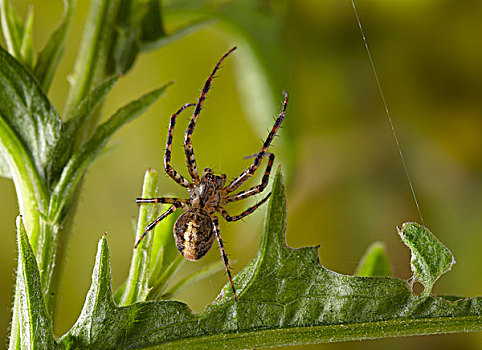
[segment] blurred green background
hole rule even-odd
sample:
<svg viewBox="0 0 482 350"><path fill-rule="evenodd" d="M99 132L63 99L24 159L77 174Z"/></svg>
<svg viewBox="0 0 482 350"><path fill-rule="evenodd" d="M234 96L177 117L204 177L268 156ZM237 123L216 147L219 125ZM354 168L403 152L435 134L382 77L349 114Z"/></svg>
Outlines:
<svg viewBox="0 0 482 350"><path fill-rule="evenodd" d="M75 220L61 294L57 336L68 330L78 316L88 289L97 241L104 232L108 232L114 289L126 278L133 242L132 221L138 213L134 199L139 195L144 171L150 167L160 170L160 194L186 196L185 191L161 172L169 116L181 105L195 100L214 65L226 50L235 45L239 48L223 65L201 115L193 140L199 167L210 167L233 178L250 163L242 157L256 152L281 107L283 89L291 94L284 128L272 147L288 181L288 214L287 243L293 247L319 245L320 262L327 268L351 275L368 245L376 239L385 242L395 277L410 278L409 253L398 237L395 227L405 221L420 221L349 0L277 1L216 2L210 10L221 12L220 20L161 49L142 54L131 71L120 80L105 105L105 116L148 90L175 79L175 84L146 114L123 129L110 144L111 151L96 162L87 173ZM404 0L367 0L356 2L426 224L453 252L458 264L435 285L435 293L473 296L482 294L481 263L482 234L482 1ZM0 337L5 340L10 316L16 252L14 220L18 212L13 182L2 178L0 182L0 231L4 240L1 248ZM481 349L481 334L461 334L337 344L311 345L306 349ZM236 273L255 255L265 212L264 208L239 223L221 223L222 235ZM48 96L61 114L68 89L67 75L71 73L88 8L88 1L78 1L65 55ZM34 3L36 50L41 49L62 15L61 0L28 1L14 0L14 6L24 16L30 3ZM228 279L221 273L186 290L176 298L187 303L196 311L201 311L216 295ZM187 175L181 147L189 113L179 120L174 137L173 166ZM196 14L182 11L183 1L165 1L173 6L165 23L169 32ZM185 264L184 272L195 270L219 258L219 251L213 248L202 261ZM230 213L235 214L247 206L246 202L231 206Z"/></svg>

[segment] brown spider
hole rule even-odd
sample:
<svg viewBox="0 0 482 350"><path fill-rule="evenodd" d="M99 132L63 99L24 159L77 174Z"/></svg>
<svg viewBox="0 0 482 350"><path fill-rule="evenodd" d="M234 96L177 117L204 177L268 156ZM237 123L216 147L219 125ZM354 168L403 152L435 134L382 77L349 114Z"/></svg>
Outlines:
<svg viewBox="0 0 482 350"><path fill-rule="evenodd" d="M191 139L192 134L206 96L210 88L215 74L223 61L237 47L232 47L218 62L205 84L197 104L186 104L171 116L164 159L165 171L180 185L187 188L190 198L186 199L160 197L162 198L137 198L136 203L167 203L173 205L155 220L149 224L135 245L136 248L147 233L153 229L159 222L179 208L186 210L176 221L173 230L177 248L186 259L193 261L200 259L209 251L216 236L229 280L234 294L235 301L237 301L236 290L232 280L227 257L220 234L218 217L212 215L218 211L229 222L241 219L254 211L270 197L270 193L260 201L237 216L230 216L223 207L228 203L244 199L263 191L267 185L275 156L267 151L278 129L284 118L289 96L284 92L285 98L282 110L266 140L258 153L252 156L254 159L254 163L226 186L226 175L214 175L212 169L205 168L200 178L198 172ZM185 109L195 105L196 107L185 133L184 146L188 170L193 182L186 179L170 166L173 132L177 116ZM234 194L229 194L236 190L249 178L255 173L265 155L270 157L261 184Z"/></svg>

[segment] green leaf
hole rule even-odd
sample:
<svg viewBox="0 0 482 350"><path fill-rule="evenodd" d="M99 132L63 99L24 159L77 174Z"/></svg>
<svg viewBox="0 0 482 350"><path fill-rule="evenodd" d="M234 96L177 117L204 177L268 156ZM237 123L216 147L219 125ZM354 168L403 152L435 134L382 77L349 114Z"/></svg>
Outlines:
<svg viewBox="0 0 482 350"><path fill-rule="evenodd" d="M60 134L60 138L57 143L53 152L52 159L48 171L50 180L51 179L57 180L60 176L60 174L71 156L78 141L82 139L85 124L94 111L104 100L108 93L113 88L119 77L113 77L106 80L87 95L81 102L78 107L74 112L70 119L62 124L62 130Z"/></svg>
<svg viewBox="0 0 482 350"><path fill-rule="evenodd" d="M216 22L216 19L209 16L207 16L200 19L194 20L170 33L168 35L160 36L155 40L151 40L142 42L140 47L141 51L146 51L151 50L158 49L179 40L203 29Z"/></svg>
<svg viewBox="0 0 482 350"><path fill-rule="evenodd" d="M114 349L141 348L152 342L152 339L165 336L169 339L186 330L192 335L198 334L199 330L191 331L197 319L183 303L169 301L144 302L122 307L116 307L112 299L111 276L109 261L109 253L105 236L99 242L92 280L92 284L87 295L85 303L81 313L75 324L69 332L61 338L60 343L67 349L89 348L94 349ZM170 327L176 327L174 334Z"/></svg>
<svg viewBox="0 0 482 350"><path fill-rule="evenodd" d="M150 300L160 299L165 290L170 282L177 272L182 266L186 261L182 255L178 254L165 268L157 279L151 278L149 281L149 283L152 287L146 297Z"/></svg>
<svg viewBox="0 0 482 350"><path fill-rule="evenodd" d="M125 74L132 66L140 50L141 45L145 42L150 43L166 36L163 25L161 13L160 0L121 0L118 14L116 22L116 29L114 43L109 57L108 74Z"/></svg>
<svg viewBox="0 0 482 350"><path fill-rule="evenodd" d="M41 287L40 274L37 263L22 222L22 218L20 215L17 219L18 249L19 251L17 278L17 284L19 300L20 332L21 349L35 349L39 348L48 349L55 349L56 345L53 330L52 322L46 308Z"/></svg>
<svg viewBox="0 0 482 350"><path fill-rule="evenodd" d="M55 72L65 49L65 41L72 19L76 0L64 0L64 10L60 24L50 37L47 42L43 50L39 54L36 65L34 69L34 74L46 93L48 91Z"/></svg>
<svg viewBox="0 0 482 350"><path fill-rule="evenodd" d="M114 44L112 46L112 50L109 56L108 74L124 74L130 70L139 52L156 49L178 40L205 27L213 22L213 15L205 15L201 18L192 21L169 34L164 30L164 7L161 7L161 1L157 0L123 0L119 8L119 14L117 18Z"/></svg>
<svg viewBox="0 0 482 350"><path fill-rule="evenodd" d="M410 248L411 252L411 267L414 274L415 280L419 281L424 287L423 295L429 295L435 282L441 275L450 270L455 263L454 257L447 247L440 242L428 229L416 223L409 222L403 224L401 229L397 230L404 244Z"/></svg>
<svg viewBox="0 0 482 350"><path fill-rule="evenodd" d="M33 77L24 68L0 46L0 150L5 163L8 164L9 172L13 178L19 199L20 213L24 215L24 220L30 236L30 241L35 252L39 253L39 238L42 234L40 226L40 212L46 213L48 206L48 187L48 169L55 146L59 139L61 122L55 110Z"/></svg>
<svg viewBox="0 0 482 350"><path fill-rule="evenodd" d="M7 161L2 153L0 153L0 176L3 177L8 178L12 178L9 165Z"/></svg>
<svg viewBox="0 0 482 350"><path fill-rule="evenodd" d="M379 242L373 242L368 248L361 260L355 274L357 276L371 277L376 276L382 276L391 277L391 269L390 262L386 253L383 243Z"/></svg>
<svg viewBox="0 0 482 350"><path fill-rule="evenodd" d="M151 104L155 102L171 83L168 83L162 87L150 92L121 108L105 122L98 126L91 138L86 142L78 152L71 157L64 169L60 179L53 192L51 199L51 204L49 210L49 218L51 222L60 222L59 218L64 216L75 190L85 171L88 165L94 160L96 155L101 151L108 140L118 129L144 112Z"/></svg>
<svg viewBox="0 0 482 350"><path fill-rule="evenodd" d="M0 11L2 26L2 30L5 40L8 49L11 55L20 61L22 61L21 56L21 51L23 32L24 31L23 24L20 18L15 10L10 4L8 0L0 0Z"/></svg>
<svg viewBox="0 0 482 350"><path fill-rule="evenodd" d="M192 285L197 282L208 278L217 273L225 270L225 266L223 261L218 261L206 265L206 266L199 270L183 278L172 286L163 291L159 297L159 299L170 299L180 292L184 289Z"/></svg>
<svg viewBox="0 0 482 350"><path fill-rule="evenodd" d="M38 173L42 178L46 178L46 169L54 147L59 138L61 121L55 109L50 103L33 77L12 57L2 48L0 48L0 90L2 93L0 100L0 112L1 116L24 145L26 149L33 159Z"/></svg>
<svg viewBox="0 0 482 350"><path fill-rule="evenodd" d="M161 38L166 36L163 24L162 12L161 5L161 1L155 0L141 1L137 0L135 2L138 7L142 6L144 10L144 14L140 25L141 31L140 40L142 44L147 43L155 42Z"/></svg>
<svg viewBox="0 0 482 350"><path fill-rule="evenodd" d="M99 348L106 348L107 339L103 339L97 336L102 332L103 324L106 329L115 320L113 311L114 305L112 298L111 281L111 276L109 260L109 253L105 236L98 242L98 247L95 264L92 276L92 284L87 295L85 303L80 315L73 327L68 333L68 338L80 340L80 343L85 342L85 344L94 344L99 341L105 346L99 346ZM65 335L62 339L67 349L71 348L65 342Z"/></svg>
<svg viewBox="0 0 482 350"><path fill-rule="evenodd" d="M134 63L140 50L139 47L139 33L138 28L130 26L123 26L116 29L116 36L115 43L109 58L110 60L108 66L107 74L123 74L127 73Z"/></svg>
<svg viewBox="0 0 482 350"><path fill-rule="evenodd" d="M170 215L157 225L152 235L153 239L150 263L150 272L151 280L156 281L162 273L179 254L176 247L173 235L173 226L179 215L180 214L176 212ZM150 282L150 286L153 286L152 282ZM163 210L167 210L164 207Z"/></svg>
<svg viewBox="0 0 482 350"><path fill-rule="evenodd" d="M124 291L119 304L122 305L129 305L139 301L145 301L149 290L148 286L149 276L149 269L152 243L152 235L146 235L138 247L133 249L133 253L129 273ZM143 233L146 226L156 218L157 212L155 205L141 205L139 211L139 216L136 235L136 241ZM145 172L142 194L142 198L151 198L156 197L158 175L155 170L150 169Z"/></svg>
<svg viewBox="0 0 482 350"><path fill-rule="evenodd" d="M29 6L29 11L27 17L25 21L23 33L21 41L20 54L22 64L30 70L33 68L33 31L34 15L33 6Z"/></svg>
<svg viewBox="0 0 482 350"><path fill-rule="evenodd" d="M422 296L412 294L403 280L386 277L365 277L347 276L328 270L320 265L316 247L294 249L286 246L284 233L286 224L286 197L281 175L278 171L274 182L264 229L257 255L234 279L238 292L239 301L235 303L229 284L224 287L218 299L198 315L193 314L185 304L171 301L140 302L126 307L116 307L112 300L107 247L104 239L99 245L99 251L93 277L93 283L81 316L72 330L60 340L67 349L82 348L138 348L160 346L164 349L188 348L193 349L243 349L284 345L369 339L399 336L482 330L482 297L469 298Z"/></svg>

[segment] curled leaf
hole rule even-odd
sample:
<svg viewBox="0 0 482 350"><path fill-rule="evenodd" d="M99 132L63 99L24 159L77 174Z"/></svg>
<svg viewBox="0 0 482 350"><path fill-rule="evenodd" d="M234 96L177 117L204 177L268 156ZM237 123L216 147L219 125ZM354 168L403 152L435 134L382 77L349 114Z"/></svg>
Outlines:
<svg viewBox="0 0 482 350"><path fill-rule="evenodd" d="M415 278L424 286L423 295L429 295L435 282L441 275L450 270L455 263L454 257L448 248L443 244L426 228L416 223L408 222L403 224L401 230L399 227L398 232L404 244L410 248L411 252L411 268Z"/></svg>

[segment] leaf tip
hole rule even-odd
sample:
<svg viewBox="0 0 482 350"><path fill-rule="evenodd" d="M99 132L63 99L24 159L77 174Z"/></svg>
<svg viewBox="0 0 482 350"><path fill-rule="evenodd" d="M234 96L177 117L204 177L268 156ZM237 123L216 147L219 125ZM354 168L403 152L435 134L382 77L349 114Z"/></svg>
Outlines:
<svg viewBox="0 0 482 350"><path fill-rule="evenodd" d="M392 273L390 262L388 256L386 252L385 244L380 241L375 241L368 247L361 260L356 270L355 275L360 276L366 277L379 276L391 277Z"/></svg>
<svg viewBox="0 0 482 350"><path fill-rule="evenodd" d="M17 234L18 240L19 250L22 251L25 243L28 243L28 239L27 237L23 219L23 215L18 215L16 219Z"/></svg>

